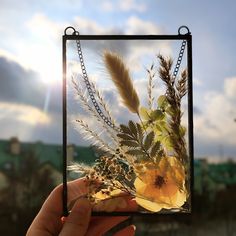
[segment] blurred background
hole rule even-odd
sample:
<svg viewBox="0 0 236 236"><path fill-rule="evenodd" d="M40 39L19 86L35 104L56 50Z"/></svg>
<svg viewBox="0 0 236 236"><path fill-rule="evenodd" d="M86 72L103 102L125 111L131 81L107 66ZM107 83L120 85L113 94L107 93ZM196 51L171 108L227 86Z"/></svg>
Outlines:
<svg viewBox="0 0 236 236"><path fill-rule="evenodd" d="M178 28L182 25L187 25L193 36L193 58L194 128L195 158L194 163L194 210L192 215L187 217L177 216L144 218L135 216L132 220L137 226L137 235L236 235L236 207L234 201L236 197L236 95L236 69L235 65L236 57L236 39L235 16L236 2L232 0L223 1L217 0L213 2L209 0L190 1L184 0L175 1L147 0L99 0L75 0L52 1L43 0L39 1L33 0L1 0L0 7L0 192L0 235L12 236L25 234L26 230L45 199L54 186L61 183L62 131L62 61L61 38L67 26L73 26L83 34L177 34ZM71 159L76 160L79 152L87 153L88 161L93 161L94 155L91 149L72 144L67 147Z"/></svg>

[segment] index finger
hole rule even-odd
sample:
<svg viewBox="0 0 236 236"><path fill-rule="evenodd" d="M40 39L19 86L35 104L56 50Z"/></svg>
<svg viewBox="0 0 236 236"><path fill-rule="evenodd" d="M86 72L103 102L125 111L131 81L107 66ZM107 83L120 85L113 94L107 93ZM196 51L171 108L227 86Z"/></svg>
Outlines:
<svg viewBox="0 0 236 236"><path fill-rule="evenodd" d="M32 235L36 236L38 235L42 235L42 232L48 232L53 234L57 233L57 235L60 231L62 227L61 219L63 207L62 206L62 191L63 187L64 186L60 185L54 189L44 203L41 209L31 225L28 231L27 235ZM86 184L83 179L78 179L68 183L68 198L69 200L74 198L74 196L81 196L85 194L87 190Z"/></svg>

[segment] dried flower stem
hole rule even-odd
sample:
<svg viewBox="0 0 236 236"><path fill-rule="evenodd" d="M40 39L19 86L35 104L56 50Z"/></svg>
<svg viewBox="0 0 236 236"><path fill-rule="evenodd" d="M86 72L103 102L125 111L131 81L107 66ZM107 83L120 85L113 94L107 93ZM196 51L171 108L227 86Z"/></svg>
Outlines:
<svg viewBox="0 0 236 236"><path fill-rule="evenodd" d="M150 68L151 69L146 69L146 70L148 74L148 89L147 87L148 93L148 105L149 109L152 109L153 108L153 104L154 98L152 94L154 86L153 81L153 80L155 76L155 72L153 71L154 65L153 63Z"/></svg>
<svg viewBox="0 0 236 236"><path fill-rule="evenodd" d="M130 111L134 113L138 113L139 109L139 105L140 103L139 98L135 89L128 70L125 65L122 59L117 54L109 52L105 52L104 55L104 60L106 67L109 72L111 76L111 78L115 85L118 90L119 93L123 100L123 102Z"/></svg>
<svg viewBox="0 0 236 236"><path fill-rule="evenodd" d="M80 97L79 101L85 110L86 111L95 117L96 117L96 119L102 126L107 132L107 134L111 137L114 142L114 145L117 145L119 143L116 137L116 133L118 133L114 130L110 128L112 127L107 126L107 124L101 118L93 107L89 105L89 100L84 94L82 90L79 86L75 81L76 80L72 80L73 84L78 96Z"/></svg>
<svg viewBox="0 0 236 236"><path fill-rule="evenodd" d="M89 128L88 124L83 121L84 120L77 119L76 121L78 122L82 129L81 131L86 134L87 138L87 139L91 139L94 140L94 145L99 145L98 147L101 149L110 153L114 153L116 151L111 147L101 138L100 137L97 133L93 131Z"/></svg>
<svg viewBox="0 0 236 236"><path fill-rule="evenodd" d="M81 164L75 163L72 164L67 167L68 170L73 171L79 173L86 173L84 174L91 172L93 170L90 166L80 163Z"/></svg>
<svg viewBox="0 0 236 236"><path fill-rule="evenodd" d="M182 77L178 82L176 86L177 88L177 92L175 89L175 80L176 78L172 76L171 72L173 61L170 59L165 59L163 56L159 55L158 56L160 63L159 74L161 79L165 82L166 88L166 96L169 103L172 109L170 124L171 131L170 135L176 155L178 158L182 163L186 163L187 159L187 155L186 146L184 138L180 135L181 121L181 115L182 117L181 108L181 98L186 94L187 90L186 85L187 75L186 71L182 73Z"/></svg>
<svg viewBox="0 0 236 236"><path fill-rule="evenodd" d="M112 118L112 116L110 112L107 105L104 100L102 95L96 86L93 82L90 82L93 89L96 95L99 100L100 105L102 106L108 117L108 118L115 127L117 127L117 125L115 124L115 120L116 119Z"/></svg>
<svg viewBox="0 0 236 236"><path fill-rule="evenodd" d="M102 126L107 132L107 134L111 137L112 141L113 139L112 146L119 146L119 141L117 137L117 131L116 131L118 128L115 130L108 126L104 122L97 113L95 109L91 106L89 104L89 99L84 95L82 90L79 86L75 81L76 80L72 80L73 84L78 96L80 97L79 101L85 110L86 111L95 117L96 117L96 119ZM132 159L127 157L127 155L125 155L125 151L121 146L120 151L121 153L130 164L132 163Z"/></svg>
<svg viewBox="0 0 236 236"><path fill-rule="evenodd" d="M181 76L179 80L178 80L176 85L176 89L178 93L178 96L180 100L186 95L187 91L187 71L186 69L181 72Z"/></svg>

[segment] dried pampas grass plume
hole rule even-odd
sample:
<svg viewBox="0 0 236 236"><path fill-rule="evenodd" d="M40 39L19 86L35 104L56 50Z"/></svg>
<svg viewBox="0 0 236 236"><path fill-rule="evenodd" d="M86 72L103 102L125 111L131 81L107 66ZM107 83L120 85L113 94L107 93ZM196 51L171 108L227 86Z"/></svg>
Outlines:
<svg viewBox="0 0 236 236"><path fill-rule="evenodd" d="M129 72L120 56L118 54L107 51L105 52L104 53L104 59L105 65L111 76L112 80L117 88L122 98L122 101L131 112L136 113L138 114L140 101L139 100L137 93L133 85Z"/></svg>

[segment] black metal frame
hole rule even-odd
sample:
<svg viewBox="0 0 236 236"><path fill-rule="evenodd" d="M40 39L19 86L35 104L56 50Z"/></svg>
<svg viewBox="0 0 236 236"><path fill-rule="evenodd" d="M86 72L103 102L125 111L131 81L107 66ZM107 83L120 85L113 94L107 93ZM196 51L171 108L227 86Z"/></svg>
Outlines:
<svg viewBox="0 0 236 236"><path fill-rule="evenodd" d="M191 206L190 213L192 212L193 202L193 181L194 177L193 170L193 156L194 152L193 139L193 105L192 82L192 36L187 26L181 26L178 30L178 35L82 35L78 34L74 28L70 26L66 28L62 37L62 46L63 80L63 91L62 89L63 97L63 158L63 191L62 196L63 212L63 216L68 216L67 199L67 93L66 89L67 69L67 59L66 55L67 49L66 44L68 40L187 40L187 59L188 81L188 141L189 145L188 152L190 160L190 186L191 198L190 196ZM110 213L106 212L93 212L93 215L100 216L106 216L137 215L160 215L160 213L156 213L152 214L151 213L131 212L114 212ZM177 213L166 213L161 215L189 214L189 212L179 212ZM72 34L68 34L67 31L73 30ZM181 33L181 30L188 31L184 33Z"/></svg>

